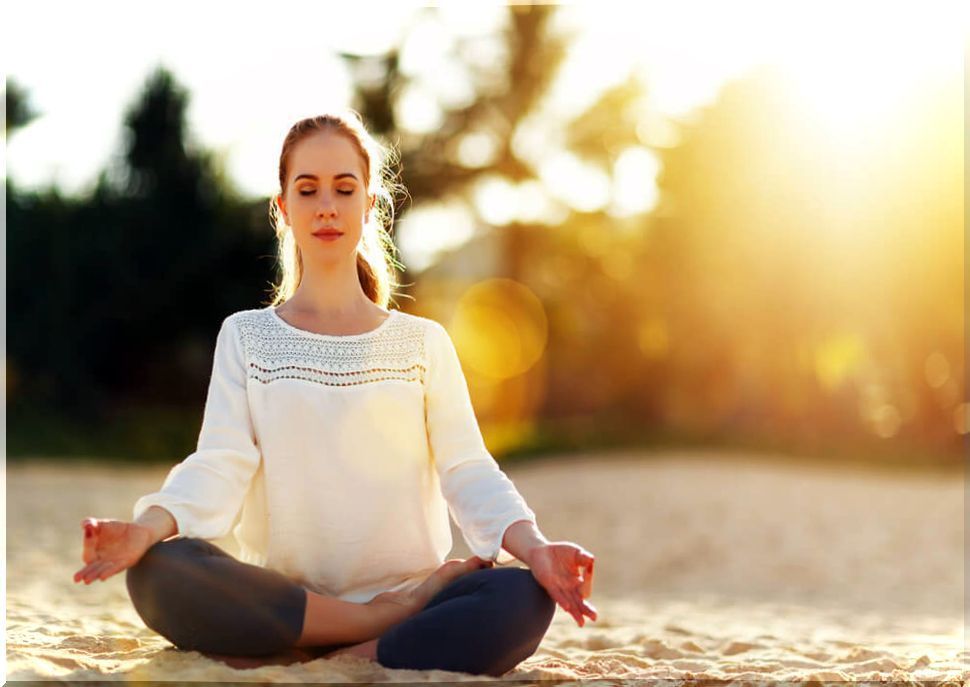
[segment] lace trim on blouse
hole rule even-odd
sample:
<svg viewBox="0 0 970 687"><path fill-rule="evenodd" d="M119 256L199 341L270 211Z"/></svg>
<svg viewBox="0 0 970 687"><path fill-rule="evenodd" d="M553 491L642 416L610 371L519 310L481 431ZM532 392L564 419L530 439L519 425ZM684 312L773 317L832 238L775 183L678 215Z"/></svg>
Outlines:
<svg viewBox="0 0 970 687"><path fill-rule="evenodd" d="M424 329L419 318L398 312L376 330L347 337L317 335L283 326L267 308L239 312L234 316L240 335L247 364L247 376L263 384L285 379L297 379L329 386L340 387L395 380L424 384L427 371L424 341Z"/></svg>

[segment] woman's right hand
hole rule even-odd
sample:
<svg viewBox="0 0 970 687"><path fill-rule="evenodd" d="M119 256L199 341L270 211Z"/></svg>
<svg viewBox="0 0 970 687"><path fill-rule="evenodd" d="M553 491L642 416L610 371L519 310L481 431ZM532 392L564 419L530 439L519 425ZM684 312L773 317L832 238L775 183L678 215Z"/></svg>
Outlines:
<svg viewBox="0 0 970 687"><path fill-rule="evenodd" d="M81 524L83 531L83 543L82 560L86 565L74 574L74 581L89 584L96 579L104 580L134 565L154 543L152 531L147 527L135 523L109 519L85 518Z"/></svg>

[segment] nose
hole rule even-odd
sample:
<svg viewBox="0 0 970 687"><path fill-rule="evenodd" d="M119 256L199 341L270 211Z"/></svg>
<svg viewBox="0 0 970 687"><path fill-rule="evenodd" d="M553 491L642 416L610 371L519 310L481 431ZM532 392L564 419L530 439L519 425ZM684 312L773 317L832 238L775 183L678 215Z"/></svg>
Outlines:
<svg viewBox="0 0 970 687"><path fill-rule="evenodd" d="M317 209L317 215L324 217L331 217L336 216L336 205L334 197L330 194L326 193L321 194L320 202Z"/></svg>

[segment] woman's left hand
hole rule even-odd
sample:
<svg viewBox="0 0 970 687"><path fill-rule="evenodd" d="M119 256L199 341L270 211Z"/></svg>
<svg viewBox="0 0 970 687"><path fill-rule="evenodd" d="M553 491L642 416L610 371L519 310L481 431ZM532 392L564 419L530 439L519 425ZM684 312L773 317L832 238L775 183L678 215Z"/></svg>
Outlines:
<svg viewBox="0 0 970 687"><path fill-rule="evenodd" d="M598 618L596 609L584 600L590 595L593 572L594 556L578 545L568 542L553 542L537 546L530 552L528 564L535 578L558 604L575 619L580 627L584 626L586 615L594 621Z"/></svg>

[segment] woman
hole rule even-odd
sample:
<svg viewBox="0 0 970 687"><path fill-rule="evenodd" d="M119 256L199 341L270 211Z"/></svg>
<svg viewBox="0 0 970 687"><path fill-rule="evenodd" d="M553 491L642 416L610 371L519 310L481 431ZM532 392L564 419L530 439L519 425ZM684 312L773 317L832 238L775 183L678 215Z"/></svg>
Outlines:
<svg viewBox="0 0 970 687"><path fill-rule="evenodd" d="M284 275L270 307L236 312L225 319L219 332L198 449L170 471L161 490L136 501L133 522L85 518L82 567L74 581L104 580L124 569L131 601L146 624L181 648L223 657L263 656L295 651L306 657L352 653L391 668L436 669L500 676L536 651L558 604L581 625L597 611L587 602L595 558L575 543L548 541L537 528L535 516L484 446L455 349L445 329L435 321L385 308L390 295L393 246L387 234L393 207L387 185L386 156L353 112L299 120L288 132L279 161L280 193L271 201ZM475 557L443 561L451 548L449 509ZM210 543L232 530L240 547L240 561ZM492 567L515 557L529 568Z"/></svg>

